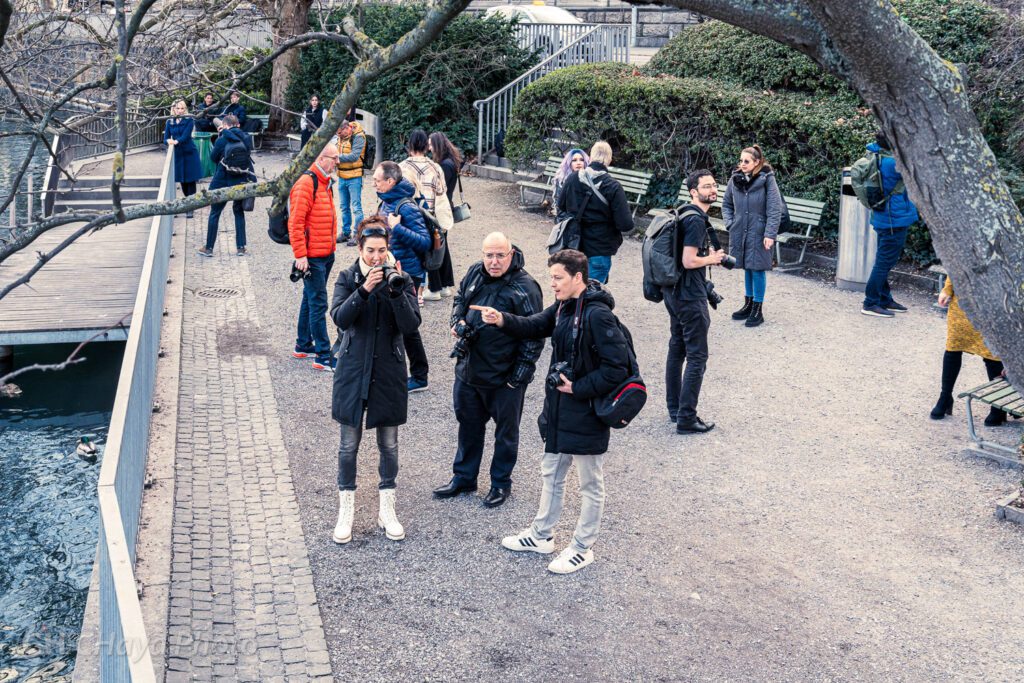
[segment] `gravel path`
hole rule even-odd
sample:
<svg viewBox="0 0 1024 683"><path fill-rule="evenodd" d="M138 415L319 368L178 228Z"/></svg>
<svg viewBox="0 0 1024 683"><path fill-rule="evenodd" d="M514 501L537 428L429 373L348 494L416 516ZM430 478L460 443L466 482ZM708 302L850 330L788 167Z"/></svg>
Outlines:
<svg viewBox="0 0 1024 683"><path fill-rule="evenodd" d="M640 296L639 242L628 241L615 260L611 284L620 316L632 331L652 401L631 428L614 434L606 466L608 499L594 566L566 578L547 574L545 558L515 556L499 548L500 537L526 526L536 509L542 446L535 427L542 392L538 381L529 388L513 496L501 509L486 511L475 496L434 502L429 491L449 478L457 425L451 407L452 363L448 359L447 302L427 303L422 331L432 360L430 391L410 397L410 423L400 430L399 514L409 538L393 544L376 531L376 452L372 437L363 438L354 542L342 548L329 541L336 513L336 426L330 419L330 378L289 357L301 288L287 281L290 251L266 239L264 226L250 225L250 264L259 312L247 352L267 354L336 680L1007 680L1024 671L1024 548L1019 527L994 520L993 501L1012 488L1019 475L967 456L962 401L951 419L933 423L926 415L936 397L945 323L925 296L899 292L912 311L892 321L860 316L860 296L793 275L770 275L765 326L750 330L728 318L742 297L740 273L714 274L726 302L712 317L711 353L699 414L719 424L710 435L680 437L665 417L662 371L668 335L666 313ZM474 218L451 234L457 275L478 257L480 238L491 230L504 229L526 253L528 265L550 300L542 243L550 224L537 214L520 211L513 186L466 178ZM566 545L580 505L572 483L555 540ZM958 390L985 381L981 361L967 358ZM353 262L356 250L341 248L335 272ZM992 434L1007 442L1020 436L1019 423ZM257 163L278 167L284 158L263 153ZM367 181L364 206L375 206ZM266 222L259 209L250 223Z"/></svg>

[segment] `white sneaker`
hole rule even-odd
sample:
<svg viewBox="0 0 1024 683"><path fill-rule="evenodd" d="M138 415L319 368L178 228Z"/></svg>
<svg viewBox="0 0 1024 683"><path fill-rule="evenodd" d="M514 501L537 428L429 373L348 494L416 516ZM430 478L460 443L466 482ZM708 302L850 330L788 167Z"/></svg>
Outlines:
<svg viewBox="0 0 1024 683"><path fill-rule="evenodd" d="M440 290L440 296L446 298L452 297L454 293L454 287L445 287Z"/></svg>
<svg viewBox="0 0 1024 683"><path fill-rule="evenodd" d="M332 537L334 542L340 544L345 544L351 541L354 510L354 499L355 491L339 491L339 507L338 518Z"/></svg>
<svg viewBox="0 0 1024 683"><path fill-rule="evenodd" d="M424 301L440 301L442 297L441 292L434 292L429 290L424 293L422 297Z"/></svg>
<svg viewBox="0 0 1024 683"><path fill-rule="evenodd" d="M539 539L534 536L531 528L527 528L517 535L504 537L501 543L504 548L518 552L527 551L542 554L549 554L554 552L555 546L552 538L545 539Z"/></svg>
<svg viewBox="0 0 1024 683"><path fill-rule="evenodd" d="M395 489L379 490L380 504L378 522L379 528L383 529L388 539L397 541L405 539L405 532L403 527L397 519L395 511Z"/></svg>
<svg viewBox="0 0 1024 683"><path fill-rule="evenodd" d="M548 565L548 570L557 574L568 574L573 573L592 563L594 559L593 551L589 550L581 553L571 546L569 546L559 554L559 556Z"/></svg>

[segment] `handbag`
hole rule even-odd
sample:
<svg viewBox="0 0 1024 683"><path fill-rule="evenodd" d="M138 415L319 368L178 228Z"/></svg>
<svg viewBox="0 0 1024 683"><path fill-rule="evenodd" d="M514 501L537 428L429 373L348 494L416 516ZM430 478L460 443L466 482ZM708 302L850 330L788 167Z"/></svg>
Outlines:
<svg viewBox="0 0 1024 683"><path fill-rule="evenodd" d="M457 174L457 180L460 198L460 204L452 207L453 218L455 223L461 222L470 218L471 216L471 207L464 199L461 181L461 174Z"/></svg>
<svg viewBox="0 0 1024 683"><path fill-rule="evenodd" d="M242 200L242 205L243 211L248 212L253 212L255 208L255 196L251 197L247 197Z"/></svg>
<svg viewBox="0 0 1024 683"><path fill-rule="evenodd" d="M580 219L592 194L588 194L576 215L564 214L559 216L549 235L547 243L549 254L553 254L564 249L577 249L580 241L580 230L579 225Z"/></svg>

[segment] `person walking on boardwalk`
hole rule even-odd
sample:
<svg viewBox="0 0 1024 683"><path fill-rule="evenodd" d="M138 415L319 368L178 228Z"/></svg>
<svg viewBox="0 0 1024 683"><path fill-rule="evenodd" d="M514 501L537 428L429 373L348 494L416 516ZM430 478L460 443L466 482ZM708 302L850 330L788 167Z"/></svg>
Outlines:
<svg viewBox="0 0 1024 683"><path fill-rule="evenodd" d="M745 286L744 305L732 314L732 320L745 320L745 327L756 327L764 322L763 307L767 281L767 271L772 269L772 249L778 234L783 214L783 201L772 168L757 144L742 150L738 166L730 178L722 203L722 214L729 233L729 252L736 260L736 267L744 270Z"/></svg>
<svg viewBox="0 0 1024 683"><path fill-rule="evenodd" d="M335 258L337 220L332 191L332 177L338 156L338 147L330 142L321 152L308 171L303 173L290 191L288 227L290 242L295 260L295 268L303 273L303 294L297 322L297 334L293 357L302 359L314 355L313 368L317 370L334 370L335 364L326 323L328 309L327 284Z"/></svg>
<svg viewBox="0 0 1024 683"><path fill-rule="evenodd" d="M202 177L202 172L198 149L191 138L195 124L194 119L188 115L188 109L184 99L179 99L173 103L171 110L171 117L166 121L163 136L164 143L170 145L174 150L173 158L175 182L180 184L183 196L189 197L195 194L197 181ZM189 210L186 214L186 218L193 218L193 211Z"/></svg>
<svg viewBox="0 0 1024 683"><path fill-rule="evenodd" d="M395 512L395 493L398 470L398 427L407 421L408 397L406 369L402 337L417 331L421 318L413 283L389 250L391 235L384 218L373 216L358 225L357 238L359 255L356 261L337 277L330 314L342 334L334 380L332 400L332 416L340 425L338 460L339 512L332 538L336 544L347 544L352 537L356 483L356 462L364 424L367 429L376 429L379 454L379 509L377 523L388 539L397 541L405 538L405 531Z"/></svg>
<svg viewBox="0 0 1024 683"><path fill-rule="evenodd" d="M452 355L458 359L453 393L455 414L459 424L457 448L450 482L432 492L435 498L451 498L463 492L475 491L484 447L487 422L493 419L495 424L494 450L490 470L490 489L483 501L485 507L496 507L504 503L511 491L511 475L517 460L520 424L526 387L534 376L536 362L543 348L541 340L515 340L493 327L482 323L480 313L469 308L471 304L481 304L522 316L529 316L543 309L543 299L540 286L524 268L524 255L503 233L495 232L484 238L482 248L482 260L470 267L454 298L451 319L452 335L456 340Z"/></svg>
<svg viewBox="0 0 1024 683"><path fill-rule="evenodd" d="M614 299L596 280L588 280L587 258L579 251L566 249L552 255L548 262L556 302L539 313L524 317L473 304L470 309L480 311L483 323L495 325L515 339L552 339L551 363L546 380L545 402L539 424L546 449L541 462L542 490L538 511L531 525L518 534L502 538L502 546L511 551L547 554L554 552L553 530L562 512L566 476L571 465L575 462L580 482L581 511L571 543L547 566L550 572L562 574L578 571L594 561L593 548L599 533L605 497L603 462L609 445L610 428L597 416L593 399L610 393L629 376L631 364L628 343L613 313Z"/></svg>
<svg viewBox="0 0 1024 683"><path fill-rule="evenodd" d="M938 297L938 303L943 306L948 306L946 343L943 357L940 395L930 414L931 419L939 420L951 414L954 403L953 392L961 367L963 354L967 353L981 357L984 362L988 379L993 380L1003 373L1003 364L987 347L981 335L973 326L960 306L950 278L946 278L944 286ZM985 426L998 426L1006 423L1007 413L993 406L984 421Z"/></svg>
<svg viewBox="0 0 1024 683"><path fill-rule="evenodd" d="M251 158L252 144L250 136L238 127L238 120L232 115L228 115L220 122L219 135L211 154L211 159L216 165L216 170L208 188L210 191L243 184L255 180L254 169ZM219 202L211 205L208 220L206 245L198 251L201 256L212 257L219 228L219 221L227 202ZM237 256L244 256L246 252L246 224L244 208L244 200L233 200L232 207L234 221Z"/></svg>
<svg viewBox="0 0 1024 683"><path fill-rule="evenodd" d="M363 167L366 150L366 135L359 122L345 120L337 132L337 142L339 149L339 157L337 168L339 206L341 214L342 232L337 238L337 242L344 242L350 247L356 245L354 230L363 219L363 211L361 202L363 183Z"/></svg>

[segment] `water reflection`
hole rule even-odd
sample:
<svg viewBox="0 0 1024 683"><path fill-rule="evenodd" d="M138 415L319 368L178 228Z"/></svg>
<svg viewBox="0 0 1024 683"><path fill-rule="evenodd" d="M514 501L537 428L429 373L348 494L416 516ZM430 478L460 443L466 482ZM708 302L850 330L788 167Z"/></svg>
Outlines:
<svg viewBox="0 0 1024 683"><path fill-rule="evenodd" d="M15 379L24 392L18 398L0 398L0 467L5 475L0 478L0 548L5 555L0 565L0 681L58 681L72 672L98 537L96 487L124 343L98 343L85 349L86 361L59 372L30 372ZM14 359L15 368L34 363L58 363L70 353L72 345L16 348ZM82 436L88 436L98 449L93 459L81 456L75 451Z"/></svg>
<svg viewBox="0 0 1024 683"><path fill-rule="evenodd" d="M23 164L31 144L31 138L22 136L0 137L0 197L6 200L15 176ZM44 145L38 143L29 172L32 177L35 196L33 202L34 208L33 213L38 216L40 210L38 193L42 188L47 162L47 155ZM27 214L27 198L23 193L28 189L24 179L16 202L17 210L17 219L19 224L26 222ZM24 126L0 121L0 132L10 132L24 130ZM8 212L0 218L0 227L6 228L11 220ZM0 683L4 680L0 672Z"/></svg>

